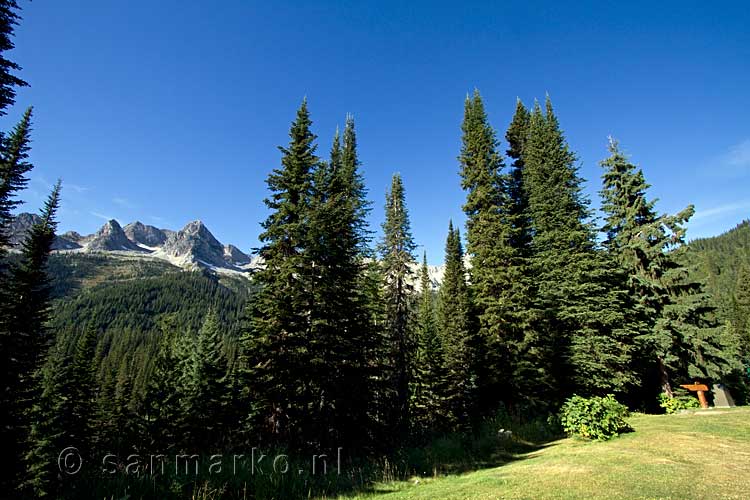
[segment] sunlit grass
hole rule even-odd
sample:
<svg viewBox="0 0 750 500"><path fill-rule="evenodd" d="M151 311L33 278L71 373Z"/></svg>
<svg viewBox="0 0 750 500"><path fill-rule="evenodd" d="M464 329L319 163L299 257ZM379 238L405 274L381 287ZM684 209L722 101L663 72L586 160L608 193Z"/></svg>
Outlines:
<svg viewBox="0 0 750 500"><path fill-rule="evenodd" d="M521 455L506 465L460 475L376 484L372 493L358 495L353 498L394 500L409 499L661 499L687 500L692 499L750 499L750 407L727 410L711 409L676 415L635 415L629 420L636 431L608 442L590 442L572 438L556 441L544 448Z"/></svg>

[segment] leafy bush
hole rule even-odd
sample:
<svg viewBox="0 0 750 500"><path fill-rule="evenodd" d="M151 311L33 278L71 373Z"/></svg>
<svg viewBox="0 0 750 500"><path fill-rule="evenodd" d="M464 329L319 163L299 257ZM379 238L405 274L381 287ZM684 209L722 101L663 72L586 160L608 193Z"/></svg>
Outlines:
<svg viewBox="0 0 750 500"><path fill-rule="evenodd" d="M677 395L673 397L668 396L665 392L659 395L659 405L664 409L666 414L673 414L686 409L699 408L700 404L696 398L687 394L681 395Z"/></svg>
<svg viewBox="0 0 750 500"><path fill-rule="evenodd" d="M625 420L629 415L627 407L619 402L611 394L603 397L584 398L576 395L568 399L563 405L560 412L560 418L564 431L570 435L577 435L589 439L608 440L632 429Z"/></svg>

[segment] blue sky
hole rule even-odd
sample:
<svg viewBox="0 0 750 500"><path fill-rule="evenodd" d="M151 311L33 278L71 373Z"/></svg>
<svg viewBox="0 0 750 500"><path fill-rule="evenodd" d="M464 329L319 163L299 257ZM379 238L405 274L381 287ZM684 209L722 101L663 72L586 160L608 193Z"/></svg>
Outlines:
<svg viewBox="0 0 750 500"><path fill-rule="evenodd" d="M134 220L174 229L201 218L221 241L248 249L256 246L260 220L265 219L266 174L280 163L277 145L286 144L288 127L302 98L307 95L322 155L327 154L334 129L352 112L358 127L361 159L373 207L372 226L379 230L385 190L394 171L403 174L416 242L425 246L433 263L441 261L448 218L463 222L457 160L464 96L476 87L483 93L492 123L503 136L518 96L529 105L549 92L595 204L608 134L614 135L644 170L661 210L673 212L693 202L698 211L688 233L691 238L721 233L750 215L750 28L750 10L744 2L576 2L575 7L556 2L292 2L82 1L50 2L19 0L24 10L11 58L24 66L21 76L30 82L0 125L7 130L28 104L36 106L32 159L36 165L23 209L36 210L54 178L64 178L61 230L95 231L110 216L124 223Z"/></svg>

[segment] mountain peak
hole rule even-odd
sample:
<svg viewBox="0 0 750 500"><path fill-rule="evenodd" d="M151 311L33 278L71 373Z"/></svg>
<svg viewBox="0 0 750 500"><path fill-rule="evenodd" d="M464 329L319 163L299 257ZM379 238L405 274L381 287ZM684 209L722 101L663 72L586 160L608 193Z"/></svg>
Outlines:
<svg viewBox="0 0 750 500"><path fill-rule="evenodd" d="M181 261L211 266L226 267L226 262L224 256L224 247L199 219L188 223L179 231L170 235L165 241L162 251L168 255Z"/></svg>
<svg viewBox="0 0 750 500"><path fill-rule="evenodd" d="M21 247L29 233L33 225L42 222L41 216L31 213L20 213L13 218L10 224L9 232L9 242L12 247ZM52 250L72 250L80 247L77 241L67 233L64 235L55 237L52 246Z"/></svg>
<svg viewBox="0 0 750 500"><path fill-rule="evenodd" d="M128 238L119 223L115 220L111 219L102 226L93 237L86 247L89 251L144 251L139 246Z"/></svg>
<svg viewBox="0 0 750 500"><path fill-rule="evenodd" d="M164 231L153 226L144 224L139 221L135 221L124 227L124 232L128 239L135 243L149 247L156 247L161 245L166 241L167 237Z"/></svg>

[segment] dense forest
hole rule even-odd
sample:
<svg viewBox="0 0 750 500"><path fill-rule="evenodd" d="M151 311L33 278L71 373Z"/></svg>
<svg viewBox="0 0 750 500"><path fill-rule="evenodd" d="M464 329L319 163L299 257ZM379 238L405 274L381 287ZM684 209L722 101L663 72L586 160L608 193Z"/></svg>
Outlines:
<svg viewBox="0 0 750 500"><path fill-rule="evenodd" d="M1 489L7 497L106 498L194 496L211 487L228 498L309 496L366 485L373 463L411 465L410 451L456 435L470 449L492 419L506 418L554 435L558 410L570 396L614 396L635 410L658 412L659 396L673 398L678 385L695 381L728 384L737 399L746 400L750 360L750 268L747 221L722 237L686 243L686 225L694 212L691 205L675 215L657 213L643 170L635 166L612 138L602 156L601 217L597 217L583 191L576 158L549 97L528 107L518 100L504 135L492 125L479 91L466 97L457 158L458 181L465 192L465 229L446 221L445 274L438 288L429 281L425 255L417 256L409 216L407 187L396 173L384 198L382 237L375 242L367 218L373 208L362 176L355 122L350 115L322 153L306 99L290 125L288 144L280 147L280 164L267 176L269 217L262 222L259 255L264 263L247 284L222 282L210 273L182 273L161 264L139 264L125 271L104 257L50 256L62 190L58 182L19 254L8 252L7 231L30 172L31 110L0 141L0 350L2 354L2 442L7 444ZM229 473L227 459L252 450L276 451L286 457L326 456L348 472L331 475L307 471L280 477ZM128 469L131 457L196 456L196 475L167 472L137 458L135 472ZM0 110L5 114L13 102L17 65L0 58ZM13 1L0 2L0 52L9 48L18 8ZM69 475L61 474L60 452L72 446L85 467ZM217 457L224 470L212 475L209 465Z"/></svg>

